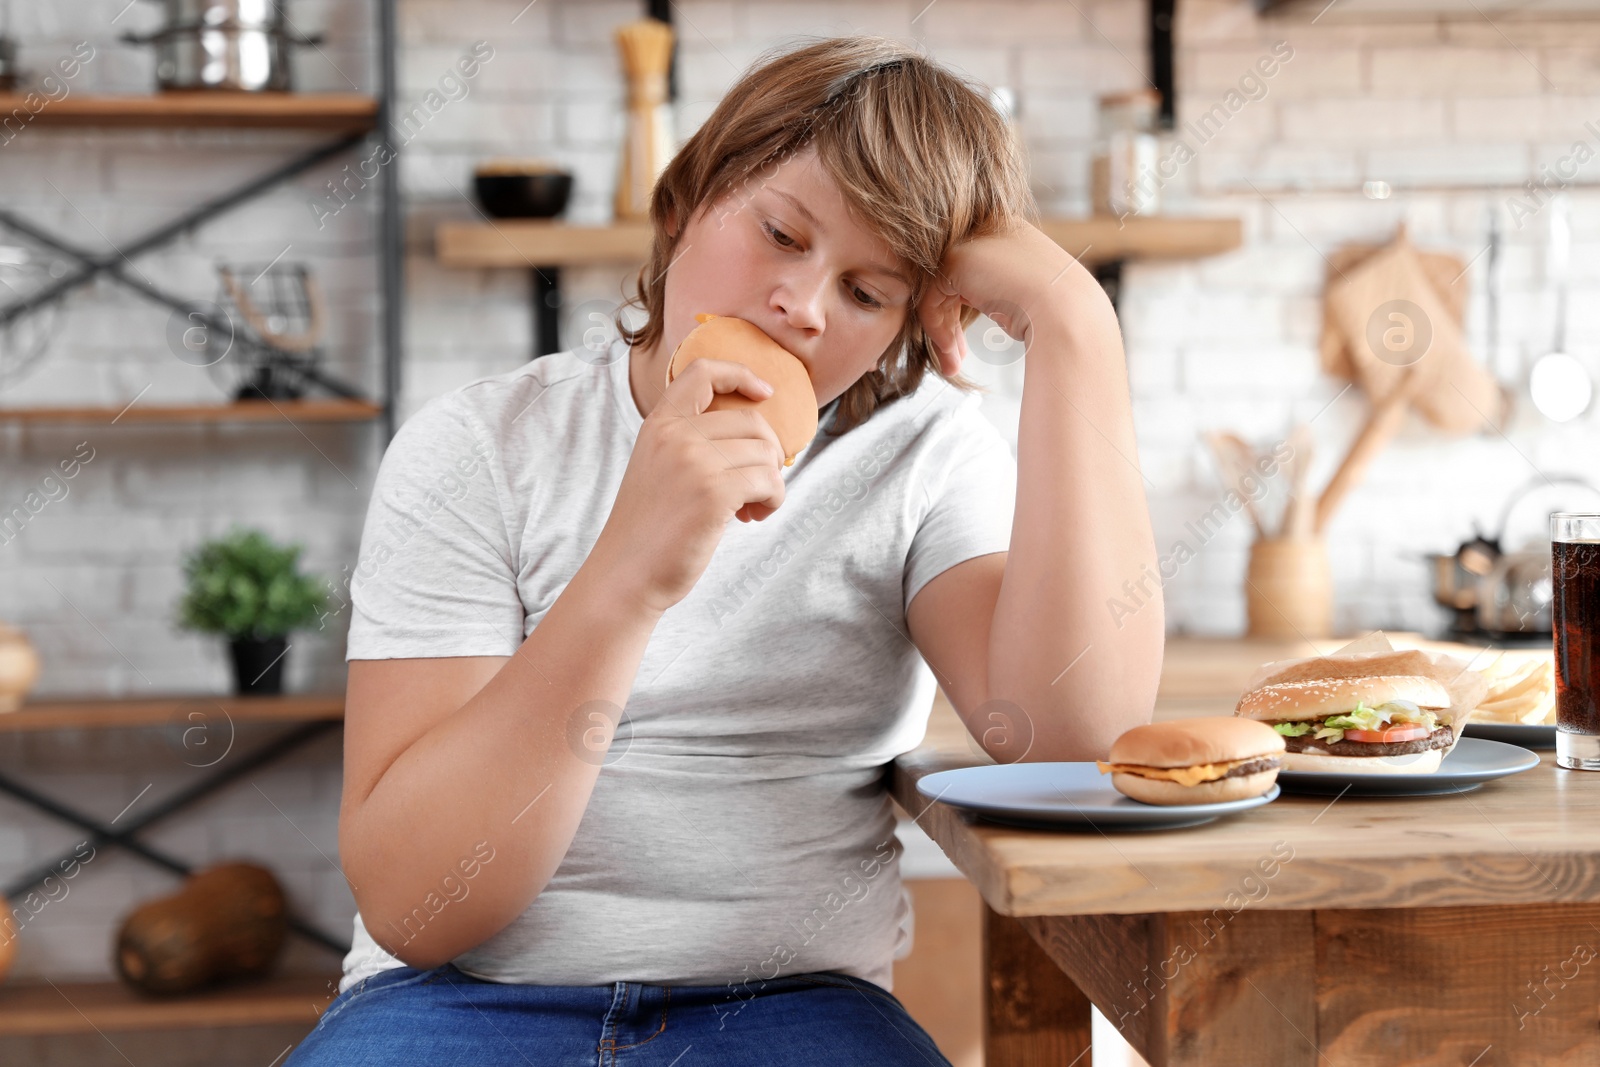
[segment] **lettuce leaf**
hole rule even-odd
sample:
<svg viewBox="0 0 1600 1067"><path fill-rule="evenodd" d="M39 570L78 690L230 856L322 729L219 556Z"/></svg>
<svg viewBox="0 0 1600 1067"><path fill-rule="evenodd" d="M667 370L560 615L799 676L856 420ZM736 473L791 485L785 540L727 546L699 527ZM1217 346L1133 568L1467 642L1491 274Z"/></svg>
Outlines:
<svg viewBox="0 0 1600 1067"><path fill-rule="evenodd" d="M1284 736L1298 737L1314 730L1313 739L1335 743L1343 740L1347 730L1378 730L1394 723L1413 723L1423 726L1431 733L1439 727L1440 719L1434 711L1421 709L1415 703L1404 700L1395 700L1370 708L1359 702L1355 708L1348 712L1331 715L1321 721L1273 724L1275 729Z"/></svg>

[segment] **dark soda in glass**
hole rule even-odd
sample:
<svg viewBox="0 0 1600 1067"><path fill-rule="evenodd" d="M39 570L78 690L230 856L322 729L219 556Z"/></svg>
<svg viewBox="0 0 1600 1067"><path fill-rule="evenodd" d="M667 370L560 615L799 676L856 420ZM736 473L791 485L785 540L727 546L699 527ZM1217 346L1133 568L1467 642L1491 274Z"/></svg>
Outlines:
<svg viewBox="0 0 1600 1067"><path fill-rule="evenodd" d="M1557 762L1562 767L1600 771L1600 515L1559 513L1552 516L1553 633L1557 714Z"/></svg>

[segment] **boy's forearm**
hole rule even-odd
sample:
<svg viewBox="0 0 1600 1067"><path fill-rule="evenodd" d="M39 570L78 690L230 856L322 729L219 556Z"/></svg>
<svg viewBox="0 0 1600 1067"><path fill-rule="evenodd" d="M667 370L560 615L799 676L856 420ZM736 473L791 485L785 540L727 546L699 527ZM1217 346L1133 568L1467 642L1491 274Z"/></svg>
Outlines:
<svg viewBox="0 0 1600 1067"><path fill-rule="evenodd" d="M1150 719L1160 672L1164 623L1159 581L1134 612L1123 614L1107 606L1122 595L1122 583L1154 573L1156 554L1136 448L1120 332L1108 299L1089 273L1073 261L1054 283L1030 295L1026 312L1031 325L1018 438L1018 487L1010 552L990 632L989 697L1017 703L1033 726L1033 742L1027 760L1085 760L1104 757L1112 739L1128 728Z"/></svg>
<svg viewBox="0 0 1600 1067"><path fill-rule="evenodd" d="M607 584L604 576L581 569L516 653L473 698L407 749L384 774L358 808L341 819L340 850L367 929L381 946L413 967L434 967L481 943L517 917L549 882L574 837L605 755L604 739L611 734L631 691L647 643L659 616Z"/></svg>

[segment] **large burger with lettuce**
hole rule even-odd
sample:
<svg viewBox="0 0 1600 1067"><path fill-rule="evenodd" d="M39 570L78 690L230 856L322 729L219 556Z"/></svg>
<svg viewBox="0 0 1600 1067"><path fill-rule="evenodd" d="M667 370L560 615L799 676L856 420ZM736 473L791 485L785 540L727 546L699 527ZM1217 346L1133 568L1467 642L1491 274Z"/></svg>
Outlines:
<svg viewBox="0 0 1600 1067"><path fill-rule="evenodd" d="M1256 689L1242 697L1236 713L1267 724L1286 739L1285 770L1430 773L1438 769L1444 751L1454 744L1453 728L1439 716L1451 701L1442 684L1423 676L1377 675L1363 678L1285 683Z"/></svg>
<svg viewBox="0 0 1600 1067"><path fill-rule="evenodd" d="M1459 738L1459 728L1477 699L1464 705L1445 683L1456 679L1442 672L1438 659L1416 649L1376 654L1322 657L1270 671L1238 699L1236 715L1265 723L1286 739L1283 770L1343 773L1433 773Z"/></svg>

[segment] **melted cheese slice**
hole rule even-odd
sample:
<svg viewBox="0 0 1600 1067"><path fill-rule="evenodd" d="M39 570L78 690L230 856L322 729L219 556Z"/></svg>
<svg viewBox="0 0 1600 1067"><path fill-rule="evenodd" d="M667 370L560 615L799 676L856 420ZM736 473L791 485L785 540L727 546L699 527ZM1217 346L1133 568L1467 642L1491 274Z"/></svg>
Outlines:
<svg viewBox="0 0 1600 1067"><path fill-rule="evenodd" d="M1203 782L1221 779L1234 768L1264 757L1253 756L1247 759L1174 768L1159 768L1147 766L1096 761L1100 773L1127 773L1150 779L1169 780L1185 786L1192 786Z"/></svg>

